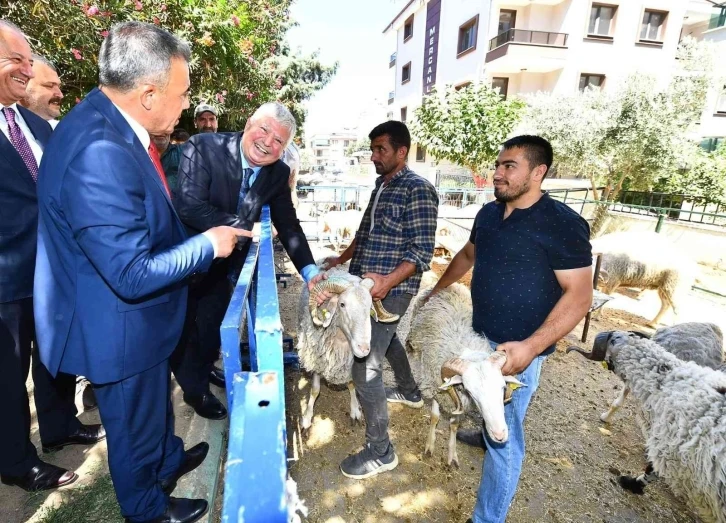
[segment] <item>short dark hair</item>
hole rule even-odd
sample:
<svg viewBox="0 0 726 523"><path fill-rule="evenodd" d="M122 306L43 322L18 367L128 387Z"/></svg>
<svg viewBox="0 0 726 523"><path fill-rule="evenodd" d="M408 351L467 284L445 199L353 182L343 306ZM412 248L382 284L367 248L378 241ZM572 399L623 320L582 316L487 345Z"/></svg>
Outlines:
<svg viewBox="0 0 726 523"><path fill-rule="evenodd" d="M372 141L377 138L382 136L387 135L395 151L404 146L410 151L411 145L411 138L410 133L406 125L402 122L393 120L389 120L377 126L370 132L368 137Z"/></svg>
<svg viewBox="0 0 726 523"><path fill-rule="evenodd" d="M170 134L170 139L178 141L185 141L189 140L190 136L190 135L185 129L181 128L177 128Z"/></svg>
<svg viewBox="0 0 726 523"><path fill-rule="evenodd" d="M553 162L553 149L549 141L539 136L533 135L521 135L509 139L503 143L502 150L509 150L515 148L519 148L523 149L524 155L532 169L540 165L544 165L548 168L543 178L548 175Z"/></svg>

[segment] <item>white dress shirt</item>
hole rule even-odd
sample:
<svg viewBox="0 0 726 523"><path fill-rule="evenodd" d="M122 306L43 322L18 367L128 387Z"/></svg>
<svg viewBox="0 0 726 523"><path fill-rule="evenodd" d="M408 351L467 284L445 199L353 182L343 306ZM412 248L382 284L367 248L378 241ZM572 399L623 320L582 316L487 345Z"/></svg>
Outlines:
<svg viewBox="0 0 726 523"><path fill-rule="evenodd" d="M7 107L13 109L15 113L15 121L20 128L25 137L28 142L38 165L40 165L43 152L43 149L41 145L36 139L21 115L16 103L7 106L0 104L0 129L5 135L9 142L10 141L9 126L4 114L1 110Z"/></svg>

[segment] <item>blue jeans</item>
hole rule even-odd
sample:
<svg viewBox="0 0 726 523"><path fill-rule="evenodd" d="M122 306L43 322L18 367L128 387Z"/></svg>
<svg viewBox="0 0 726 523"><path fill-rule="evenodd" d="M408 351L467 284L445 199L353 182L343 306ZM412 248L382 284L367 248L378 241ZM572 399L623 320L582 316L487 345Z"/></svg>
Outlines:
<svg viewBox="0 0 726 523"><path fill-rule="evenodd" d="M513 392L511 402L505 406L505 418L509 432L508 442L502 443L492 442L484 430L484 437L487 448L482 467L482 475L473 516L474 523L504 523L511 502L515 494L525 453L524 420L530 401L538 387L542 364L547 356L540 355L521 373L516 376L527 387L520 387ZM493 349L496 349L496 344L491 342Z"/></svg>

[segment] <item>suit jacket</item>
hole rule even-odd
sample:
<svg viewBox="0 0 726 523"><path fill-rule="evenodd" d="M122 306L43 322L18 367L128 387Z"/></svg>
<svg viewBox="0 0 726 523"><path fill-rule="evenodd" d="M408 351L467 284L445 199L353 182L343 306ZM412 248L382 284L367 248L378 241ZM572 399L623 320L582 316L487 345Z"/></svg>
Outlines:
<svg viewBox="0 0 726 523"><path fill-rule="evenodd" d="M242 133L202 133L194 136L184 144L179 170L179 184L175 199L175 205L182 220L192 231L202 231L214 226L225 225L251 230L254 222L259 221L262 206L269 204L272 220L278 232L278 236L298 271L315 262L293 206L288 180L290 172L289 167L279 160L261 169L250 189L246 194L238 215L239 196L242 180L241 145ZM217 264L213 271L220 275L228 273L228 262L240 268L249 245L249 239L245 238L240 251L233 254L228 261Z"/></svg>
<svg viewBox="0 0 726 523"><path fill-rule="evenodd" d="M186 309L187 287L184 280L197 271L207 269L214 256L212 243L202 235L189 238L146 151L130 126L113 104L100 90L95 89L63 119L54 132L46 149L40 172L38 188L39 212L38 250L35 279L35 309L37 333L42 361L53 374L60 371L87 376L94 384L115 382L151 368L170 356L181 335Z"/></svg>
<svg viewBox="0 0 726 523"><path fill-rule="evenodd" d="M32 296L37 237L38 212L36 184L21 157L4 133L0 132L0 303L18 300ZM47 122L24 107L17 106L20 113L36 139L44 149L51 135L52 129Z"/></svg>

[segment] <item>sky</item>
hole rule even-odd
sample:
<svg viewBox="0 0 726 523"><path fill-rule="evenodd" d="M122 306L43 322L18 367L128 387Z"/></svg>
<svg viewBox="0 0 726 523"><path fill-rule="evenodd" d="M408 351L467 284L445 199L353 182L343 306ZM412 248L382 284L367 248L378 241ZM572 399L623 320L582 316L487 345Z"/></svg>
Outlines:
<svg viewBox="0 0 726 523"><path fill-rule="evenodd" d="M327 65L339 60L339 70L330 83L307 102L308 115L305 127L306 137L338 130L345 126L354 126L361 111L373 104L376 98L386 104L388 92L393 88L393 78L388 65L390 55L395 51L395 37L389 34L385 38L382 31L407 2L402 0L296 0L291 9L291 15L299 25L288 32L287 38L292 50L299 48L306 54L319 50L321 62Z"/></svg>

